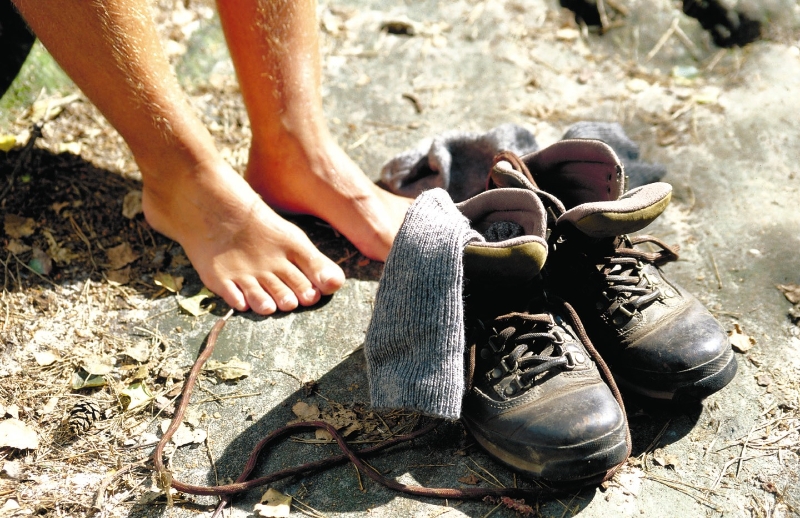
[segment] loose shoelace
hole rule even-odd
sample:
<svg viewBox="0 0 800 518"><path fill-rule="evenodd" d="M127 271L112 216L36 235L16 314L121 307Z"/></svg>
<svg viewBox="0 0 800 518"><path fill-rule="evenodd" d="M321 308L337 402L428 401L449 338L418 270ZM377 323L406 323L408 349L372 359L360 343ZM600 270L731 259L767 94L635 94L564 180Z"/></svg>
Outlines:
<svg viewBox="0 0 800 518"><path fill-rule="evenodd" d="M205 348L200 353L185 382L180 402L169 426L154 450L153 461L160 485L167 495L168 506L172 504L171 487L186 494L220 496L221 500L212 516L216 518L230 501L231 495L293 476L315 473L349 461L360 471L376 482L390 489L417 496L456 500L494 498L536 498L543 495L555 496L575 488L551 488L546 486L531 488L433 488L405 485L383 475L363 461L362 457L371 456L390 447L421 437L434 429L442 421L436 420L409 434L395 437L377 445L359 450L353 450L333 425L322 421L312 421L287 425L272 432L254 447L241 473L234 483L217 486L201 486L183 483L173 478L163 459L163 450L183 420L195 382L203 366L213 352L217 338L232 312L218 320L209 334ZM314 429L324 429L329 433L343 454L281 470L256 479L247 480L257 465L261 453L269 445L290 434ZM606 480L612 476L618 467L609 471ZM618 394L614 385L613 392Z"/></svg>
<svg viewBox="0 0 800 518"><path fill-rule="evenodd" d="M362 460L361 457L371 456L390 447L421 437L436 428L440 421L434 421L409 434L396 437L371 447L354 451L334 426L323 421L315 421L291 424L275 430L259 442L253 449L241 473L234 483L220 486L200 486L184 483L174 479L164 463L164 448L183 420L195 382L207 360L211 357L219 335L233 310L219 319L209 333L205 348L200 352L184 384L180 402L169 426L153 452L153 462L160 484L167 496L168 505L172 504L171 487L183 493L198 495L215 495L222 498L211 518L216 518L230 501L231 495L293 476L312 474L349 461L361 472L377 483L389 488L409 495L456 500L476 500L488 497L499 498L537 498L543 495L553 496L573 491L575 487L561 487L557 488L542 486L531 488L432 488L402 484L381 474ZM341 455L280 470L256 479L248 480L256 466L262 451L269 445L293 433L320 428L327 431L342 451ZM624 414L625 410L620 393L608 368L593 346L572 306L562 301L565 310L579 339L597 365ZM523 318L536 322L553 321L549 315L528 315ZM550 340L550 333L530 333L522 340L533 340L546 337ZM609 480L624 462L608 471L603 480ZM626 421L628 452L625 459L630 455L631 441ZM552 359L548 357L541 365L545 365Z"/></svg>
<svg viewBox="0 0 800 518"><path fill-rule="evenodd" d="M646 264L657 266L678 259L678 252L677 247L672 247L655 237L647 235L623 236L611 256L605 257L600 269L607 287L604 296L611 303L605 310L608 315L620 313L630 319L641 308L662 297L663 293L648 273L643 271ZM633 247L646 242L654 243L662 249L656 252L647 252ZM623 321L614 319L615 324Z"/></svg>

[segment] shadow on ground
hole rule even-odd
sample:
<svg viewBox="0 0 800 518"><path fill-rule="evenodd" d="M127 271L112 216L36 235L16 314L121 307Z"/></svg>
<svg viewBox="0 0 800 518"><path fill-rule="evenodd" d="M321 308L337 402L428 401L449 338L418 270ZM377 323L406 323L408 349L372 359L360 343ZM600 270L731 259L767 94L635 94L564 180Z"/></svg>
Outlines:
<svg viewBox="0 0 800 518"><path fill-rule="evenodd" d="M8 290L57 284L82 282L88 279L97 282L110 279L129 286L144 296L152 296L160 290L153 282L153 276L160 271L186 278L185 295L193 295L203 286L178 244L152 230L140 212L132 218L123 216L128 194L142 190L141 182L100 168L71 153L56 153L33 146L33 140L28 146L5 153L0 152L0 188L4 218L17 216L16 230L6 231L14 243L9 250L7 267L12 273L4 280ZM342 266L347 277L363 280L378 280L383 265L368 260L328 225L308 215L288 218L306 232L318 248ZM122 244L130 245L130 253L126 258L114 259L107 251ZM52 260L43 265L35 262L46 255ZM6 220L6 229L13 224Z"/></svg>
<svg viewBox="0 0 800 518"><path fill-rule="evenodd" d="M370 458L366 461L381 473L407 484L431 487L471 487L458 480L473 473L484 480L479 483L481 487L487 487L486 479L494 479L506 486L535 487L535 483L519 476L486 456L458 422L443 422L439 427L425 436ZM228 440L223 451L216 455L215 468L195 483L214 486L217 480L236 479L254 446L268 434L295 419L292 408L299 401L324 408L337 404L349 408L367 408L369 400L365 357L359 348L313 383L313 391L308 391L309 384L292 392L252 422L237 418L238 413L225 405L219 410L225 419L239 421L234 427L241 430ZM309 476L289 478L269 486L298 498L322 513L366 512L381 506L388 515L413 515L426 506L451 506L470 517L484 516L494 505L484 502L457 502L406 496L383 487L360 474L348 463ZM702 410L700 403L682 407L668 404L654 405L652 401L626 398L633 444L633 457L682 439L697 424ZM272 472L339 454L335 444L311 444L288 440L261 455L258 466L250 478L262 477ZM267 488L263 487L235 496L232 505L241 512L250 512ZM601 495L594 486L571 494L570 511L582 510ZM563 495L558 498L542 497L536 502L528 502L533 508L557 515L564 506ZM176 456L176 466L189 465L205 456L197 449L186 457L187 451ZM130 516L166 516L166 508L137 507ZM410 416L395 416L386 418L387 426L396 430L409 423ZM285 378L287 374L273 370L270 363L255 360L254 371L273 371L273 376ZM314 434L297 434L301 441L314 441Z"/></svg>

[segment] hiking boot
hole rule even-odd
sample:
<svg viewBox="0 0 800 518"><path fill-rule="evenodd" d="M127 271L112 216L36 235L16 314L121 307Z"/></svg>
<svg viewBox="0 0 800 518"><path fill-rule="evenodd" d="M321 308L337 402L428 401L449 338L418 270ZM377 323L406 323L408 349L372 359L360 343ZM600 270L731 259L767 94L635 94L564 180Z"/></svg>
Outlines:
<svg viewBox="0 0 800 518"><path fill-rule="evenodd" d="M625 193L625 179L622 166L611 148L598 140L562 140L547 148L520 158L507 153L498 156L489 179L489 187L513 187L530 189L538 194L548 209L551 251L546 274L549 290L574 305L590 337L621 387L649 397L668 400L701 399L719 390L730 382L738 368L726 333L704 306L693 296L663 275L659 266L678 258L677 251L652 236L627 234L641 230L662 213L671 199L671 185L653 182ZM645 242L660 249L649 253L635 246Z"/></svg>
<svg viewBox="0 0 800 518"><path fill-rule="evenodd" d="M544 294L540 272L546 260L548 247L544 238L546 219L543 205L532 191L520 189L504 189L485 192L457 205L475 230L483 234L487 241L467 244L464 254L464 299L468 360L467 389L462 408L462 421L478 443L491 455L505 464L530 476L554 482L583 483L601 479L627 458L630 448L628 428L618 391L609 387L593 358L603 364L588 340L582 341L576 330L581 326L561 308L547 301ZM613 381L606 368L606 379Z"/></svg>

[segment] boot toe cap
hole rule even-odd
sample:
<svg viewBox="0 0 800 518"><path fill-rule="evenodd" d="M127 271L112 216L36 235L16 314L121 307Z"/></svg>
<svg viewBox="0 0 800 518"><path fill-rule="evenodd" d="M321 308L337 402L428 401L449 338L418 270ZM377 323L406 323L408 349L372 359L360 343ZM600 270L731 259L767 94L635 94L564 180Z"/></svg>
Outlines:
<svg viewBox="0 0 800 518"><path fill-rule="evenodd" d="M728 336L717 321L699 301L692 299L683 310L672 316L670 323L657 326L654 330L632 343L613 367L616 376L623 386L633 387L646 395L663 399L676 399L678 395L693 394L695 399L704 397L722 388L732 379L736 371L736 361L730 346Z"/></svg>
<svg viewBox="0 0 800 518"><path fill-rule="evenodd" d="M473 419L465 407L464 421L479 443L492 455L509 466L535 477L553 481L574 481L599 475L623 461L627 454L627 428L622 410L605 383L598 382L578 387L545 400L534 400L530 404L517 406L484 419Z"/></svg>

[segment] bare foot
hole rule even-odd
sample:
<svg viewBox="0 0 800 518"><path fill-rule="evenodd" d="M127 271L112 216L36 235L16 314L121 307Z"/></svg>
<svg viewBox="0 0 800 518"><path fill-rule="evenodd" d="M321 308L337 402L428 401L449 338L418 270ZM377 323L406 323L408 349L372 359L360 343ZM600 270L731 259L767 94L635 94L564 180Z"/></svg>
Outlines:
<svg viewBox="0 0 800 518"><path fill-rule="evenodd" d="M316 303L322 294L331 294L343 285L344 279L343 271L319 251L299 228L280 217L267 206L244 180L224 162L202 164L185 176L172 172L162 181L147 181L147 174L143 194L143 207L147 221L154 229L179 242L206 286L220 296L232 307L240 311L251 309L260 314L271 314L277 310L290 311L301 305L306 306Z"/></svg>
<svg viewBox="0 0 800 518"><path fill-rule="evenodd" d="M412 200L389 193L373 184L326 132L310 146L303 146L300 140L285 132L280 139L272 139L266 144L254 141L251 148L248 166L245 177L252 187L262 196L269 206L282 211L313 215L329 223L355 245L361 253L372 259L385 261L397 232L401 225Z"/></svg>

